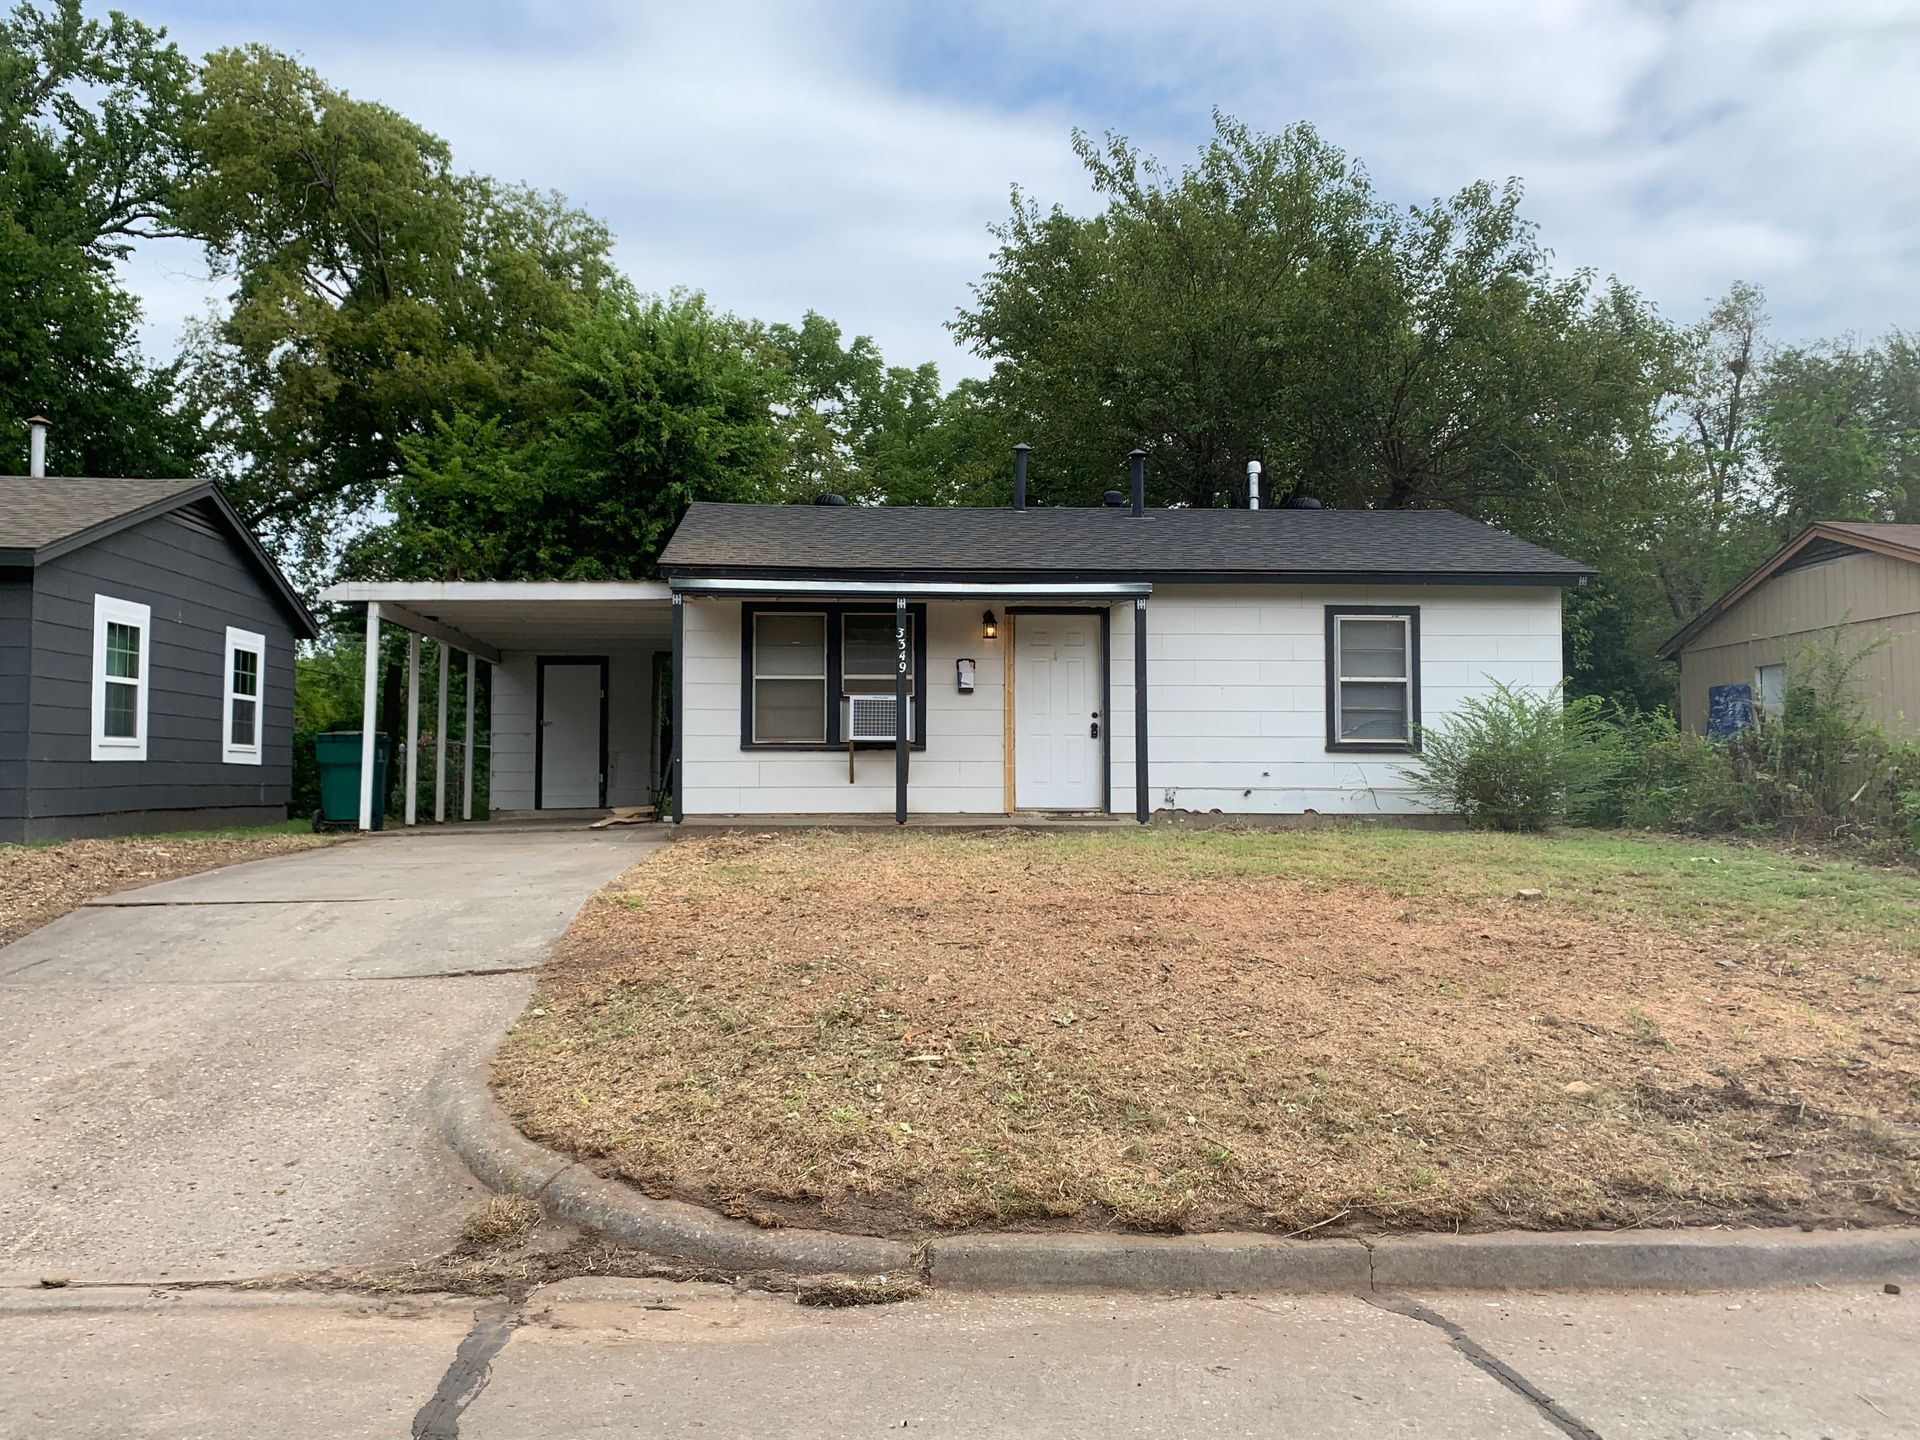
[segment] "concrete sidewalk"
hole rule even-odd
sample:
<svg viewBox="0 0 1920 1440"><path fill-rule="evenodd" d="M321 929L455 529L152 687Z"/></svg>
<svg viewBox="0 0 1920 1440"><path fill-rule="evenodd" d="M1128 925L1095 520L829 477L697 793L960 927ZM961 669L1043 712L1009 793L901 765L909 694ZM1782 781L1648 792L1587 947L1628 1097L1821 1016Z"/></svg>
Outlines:
<svg viewBox="0 0 1920 1440"><path fill-rule="evenodd" d="M0 951L0 1276L111 1280L230 1276L397 1259L443 1249L481 1190L435 1139L420 1097L444 1071L481 1062L525 1003L539 959L589 895L659 843L646 833L573 831L541 834L394 835L206 873L105 898Z"/></svg>
<svg viewBox="0 0 1920 1440"><path fill-rule="evenodd" d="M577 1280L537 1289L525 1302L250 1295L0 1291L0 1437L118 1440L307 1440L408 1435L424 1440L523 1440L560 1435L832 1437L887 1434L940 1437L1359 1437L1773 1436L1882 1437L1920 1433L1920 1313L1912 1300L1858 1287L1751 1295L1507 1297L1426 1292L1414 1299L935 1296L901 1305L833 1311L718 1286Z"/></svg>

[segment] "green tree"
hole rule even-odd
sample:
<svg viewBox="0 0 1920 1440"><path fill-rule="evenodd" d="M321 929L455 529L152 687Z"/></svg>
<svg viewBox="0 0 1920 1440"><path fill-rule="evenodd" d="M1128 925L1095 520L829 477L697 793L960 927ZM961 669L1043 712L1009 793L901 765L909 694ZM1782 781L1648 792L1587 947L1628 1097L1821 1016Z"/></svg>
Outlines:
<svg viewBox="0 0 1920 1440"><path fill-rule="evenodd" d="M394 519L354 544L346 564L353 573L399 578L606 579L647 577L688 504L696 500L759 500L773 497L781 483L782 443L772 412L778 377L749 352L741 324L712 312L698 293L644 301L616 286L575 317L534 356L511 407L517 421L462 411L437 418L427 433L401 439L403 471L387 492Z"/></svg>
<svg viewBox="0 0 1920 1440"><path fill-rule="evenodd" d="M25 418L42 412L54 423L51 466L67 473L174 476L193 472L205 449L197 424L175 404L176 368L145 365L137 341L138 307L118 284L112 267L136 239L178 233L174 209L186 158L178 135L192 67L161 31L116 13L103 22L85 19L78 0L58 0L50 5L19 4L0 23L0 317L0 468L14 468L25 452Z"/></svg>
<svg viewBox="0 0 1920 1440"><path fill-rule="evenodd" d="M805 503L825 492L840 493L856 503L924 505L991 503L1005 495L1005 473L990 473L986 461L990 449L998 472L1005 472L1009 443L996 437L979 385L963 385L944 393L932 362L915 367L889 366L870 336L844 343L839 325L810 310L798 327L775 323L756 336L754 347L774 369L780 389L777 407L786 453L784 490L788 498Z"/></svg>
<svg viewBox="0 0 1920 1440"><path fill-rule="evenodd" d="M1154 500L1200 506L1243 503L1246 461L1263 460L1275 497L1297 489L1346 506L1453 506L1569 546L1593 540L1602 513L1641 499L1663 462L1657 426L1676 351L1673 334L1632 290L1584 273L1554 278L1533 227L1519 215L1519 186L1471 185L1449 200L1401 211L1379 201L1364 170L1304 124L1267 136L1217 115L1215 136L1193 166L1174 174L1119 139L1074 141L1105 208L1089 218L1041 208L1018 192L993 265L955 331L996 366L989 388L1002 413L1020 418L1053 469L1040 498L1085 504L1114 482L1135 443L1148 449Z"/></svg>
<svg viewBox="0 0 1920 1440"><path fill-rule="evenodd" d="M385 106L352 98L290 58L262 46L214 52L204 66L189 135L199 164L182 210L235 290L229 311L194 341L196 397L214 419L239 503L291 552L314 565L349 519L377 506L404 466L403 444L433 433L436 416L501 413L548 331L586 305L612 281L606 229L556 198L457 173L445 143Z"/></svg>

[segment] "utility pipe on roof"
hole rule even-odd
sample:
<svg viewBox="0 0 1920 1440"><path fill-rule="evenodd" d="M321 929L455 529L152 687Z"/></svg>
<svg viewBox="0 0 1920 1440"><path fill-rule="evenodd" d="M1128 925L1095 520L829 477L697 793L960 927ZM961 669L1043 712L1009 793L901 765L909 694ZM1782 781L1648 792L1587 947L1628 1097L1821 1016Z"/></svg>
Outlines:
<svg viewBox="0 0 1920 1440"><path fill-rule="evenodd" d="M1129 455L1130 465L1132 501L1132 515L1141 517L1144 513L1144 463L1147 453L1142 449L1136 448Z"/></svg>
<svg viewBox="0 0 1920 1440"><path fill-rule="evenodd" d="M1257 511L1260 507L1260 481L1262 470L1261 461L1251 459L1247 464L1248 490L1248 509Z"/></svg>
<svg viewBox="0 0 1920 1440"><path fill-rule="evenodd" d="M36 415L28 419L29 435L29 459L28 474L30 478L44 478L46 471L46 454L49 423L44 417Z"/></svg>

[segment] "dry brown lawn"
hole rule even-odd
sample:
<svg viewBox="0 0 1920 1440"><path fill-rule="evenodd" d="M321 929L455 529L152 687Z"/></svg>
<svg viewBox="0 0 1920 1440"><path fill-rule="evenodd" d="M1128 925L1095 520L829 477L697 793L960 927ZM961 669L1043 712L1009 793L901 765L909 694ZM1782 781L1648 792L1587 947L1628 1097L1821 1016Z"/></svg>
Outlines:
<svg viewBox="0 0 1920 1440"><path fill-rule="evenodd" d="M0 846L0 945L6 944L99 896L246 861L337 842L340 838L266 828L156 837L99 839L26 846Z"/></svg>
<svg viewBox="0 0 1920 1440"><path fill-rule="evenodd" d="M1913 875L1772 850L1610 835L1533 838L1353 830L1279 834L1137 832L1033 836L797 832L684 840L636 866L589 906L563 940L495 1066L497 1090L525 1130L655 1194L691 1198L761 1221L911 1235L948 1227L1068 1225L1334 1233L1388 1228L1913 1221L1920 1215L1920 883Z"/></svg>

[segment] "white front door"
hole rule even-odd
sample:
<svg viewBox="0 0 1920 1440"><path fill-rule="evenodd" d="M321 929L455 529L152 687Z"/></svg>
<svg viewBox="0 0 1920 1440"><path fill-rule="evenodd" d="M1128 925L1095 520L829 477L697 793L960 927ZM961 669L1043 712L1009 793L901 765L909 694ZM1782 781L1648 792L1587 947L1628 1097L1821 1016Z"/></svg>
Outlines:
<svg viewBox="0 0 1920 1440"><path fill-rule="evenodd" d="M598 808L602 805L603 701L604 665L600 660L569 661L548 659L540 664L538 809Z"/></svg>
<svg viewBox="0 0 1920 1440"><path fill-rule="evenodd" d="M1103 802L1101 733L1108 720L1101 710L1101 664L1098 615L1019 614L1015 627L1015 801L1018 809L1098 810Z"/></svg>

